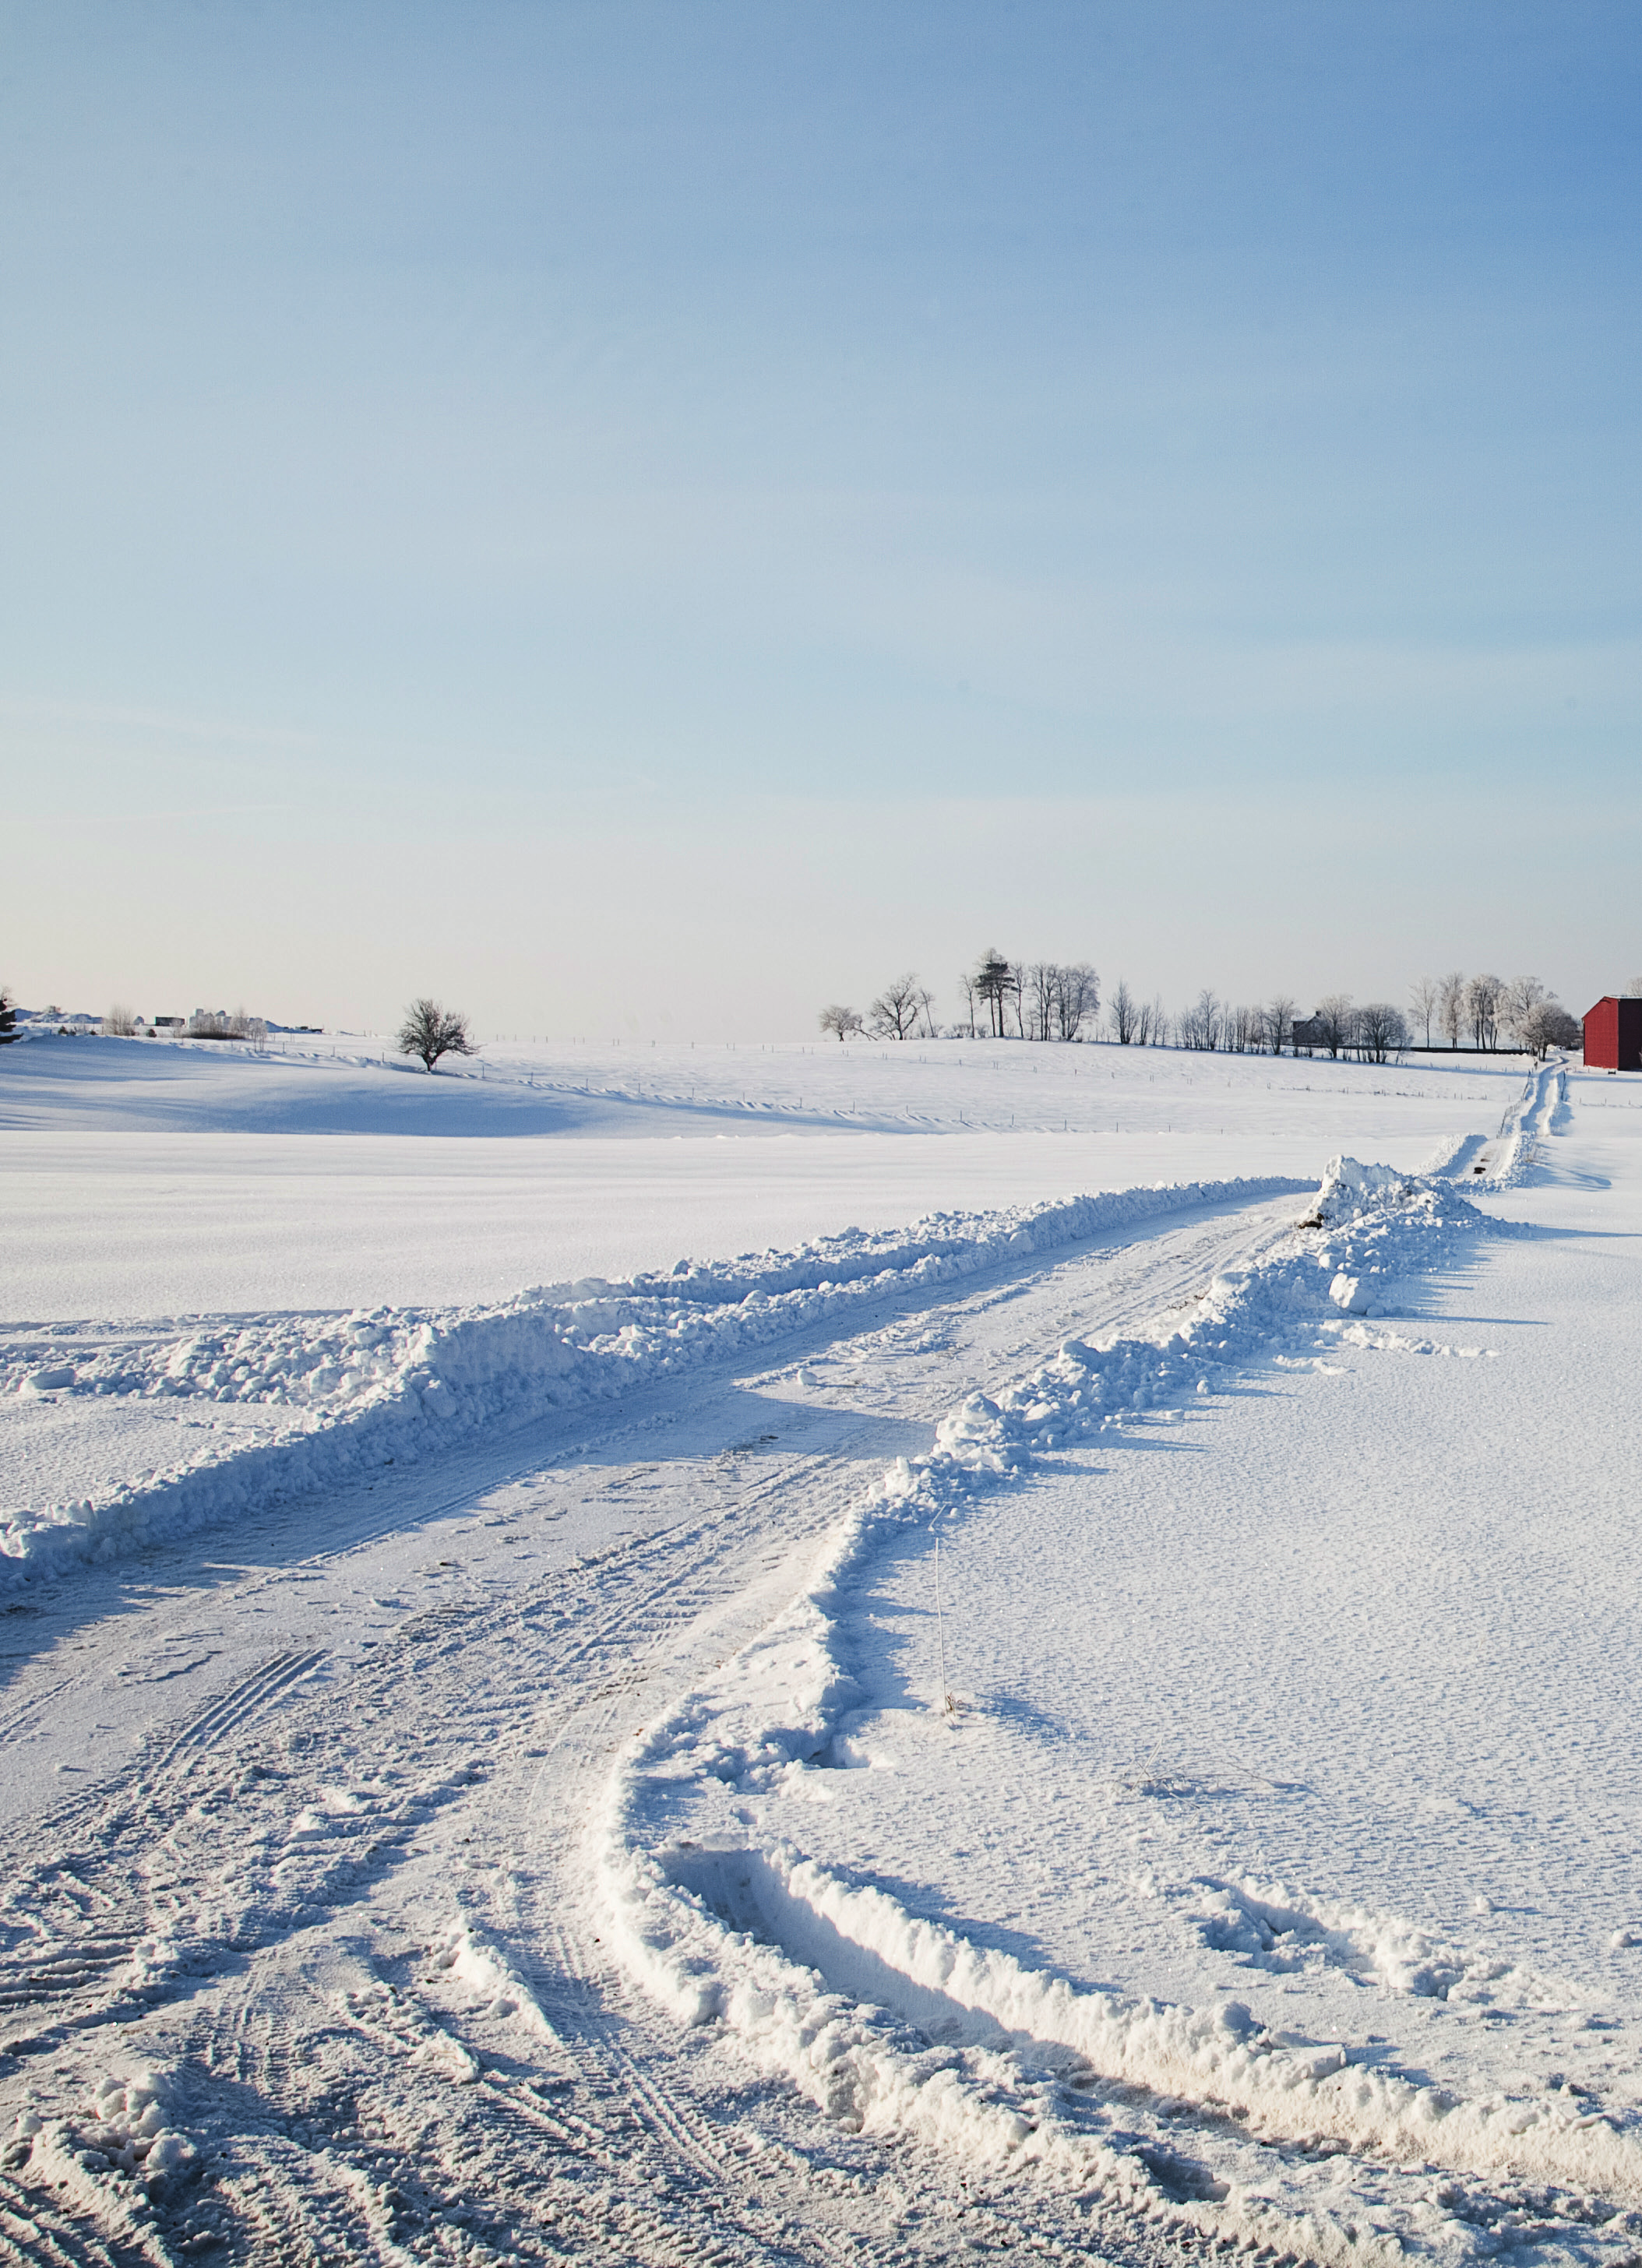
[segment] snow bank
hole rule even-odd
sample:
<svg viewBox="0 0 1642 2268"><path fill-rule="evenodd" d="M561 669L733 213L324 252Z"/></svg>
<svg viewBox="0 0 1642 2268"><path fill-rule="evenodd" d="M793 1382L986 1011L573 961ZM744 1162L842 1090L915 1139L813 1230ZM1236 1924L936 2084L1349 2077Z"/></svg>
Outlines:
<svg viewBox="0 0 1642 2268"><path fill-rule="evenodd" d="M110 2073L92 2088L82 2110L69 2119L48 2120L32 2109L20 2112L5 2161L13 2173L55 2191L70 2211L84 2213L138 2257L154 2261L171 2257L157 2243L152 2202L197 2176L201 2161L196 2144L173 2120L177 2075L168 2068L144 2070L125 2079Z"/></svg>
<svg viewBox="0 0 1642 2268"><path fill-rule="evenodd" d="M1520 1187L1528 1179L1540 1143L1557 1125L1559 1112L1566 1109L1567 1074L1564 1064L1553 1062L1542 1066L1528 1081L1520 1098L1507 1109L1502 1126L1502 1149L1491 1178L1493 1187Z"/></svg>
<svg viewBox="0 0 1642 2268"><path fill-rule="evenodd" d="M205 1437L191 1458L73 1501L10 1508L0 1520L0 1565L11 1570L114 1551L122 1537L174 1533L258 1510L387 1462L410 1460L481 1426L594 1402L902 1296L1189 1206L1251 1201L1305 1185L1272 1178L1169 1184L978 1213L936 1213L894 1233L850 1230L788 1253L747 1253L721 1263L678 1262L670 1273L540 1286L504 1303L467 1308L372 1308L342 1316L278 1316L202 1326L168 1341L108 1349L72 1364L26 1353L0 1358L0 1396L236 1405L254 1426Z"/></svg>
<svg viewBox="0 0 1642 2268"><path fill-rule="evenodd" d="M1348 2148L1467 2172L1570 2184L1633 2205L1642 2198L1642 2147L1577 2096L1467 2098L1382 2065L1366 2066L1342 2041L1307 2041L1263 2029L1237 2001L1204 2009L1075 1985L908 1911L893 1896L828 1872L785 1840L761 1845L737 1830L700 1845L680 1830L691 1786L755 1794L848 1760L848 1712L859 1698L839 1638L845 1591L888 1524L945 1521L974 1491L1005 1484L1046 1450L1210 1385L1231 1370L1338 1330L1337 1283L1370 1287L1392 1303L1397 1281L1448 1264L1473 1236L1513 1233L1483 1216L1447 1181L1422 1181L1336 1159L1306 1219L1261 1257L1141 1331L1089 1344L1075 1340L1003 1394L971 1396L941 1422L927 1455L896 1462L828 1536L805 1589L762 1634L633 1742L611 1779L593 1859L612 1938L632 1974L684 2023L723 2022L754 2059L852 2125L895 2129L959 2146L990 2164L1035 2165L1156 2213L1319 2258L1395 2254L1443 2224L1442 2243L1476 2249L1440 2201L1422 2200L1396 2235L1294 2221L1252 2191L1185 2204L1153 2186L1143 2154L1113 2152L1056 2109L1055 2077L1082 2073L1214 2108L1262 2140ZM1270 1946L1279 1929L1330 1948L1337 1962L1386 1992L1482 1994L1503 1982L1525 2006L1551 1989L1527 1972L1506 1974L1389 1916L1306 1903L1280 1885L1204 1882L1196 1924L1214 1942Z"/></svg>

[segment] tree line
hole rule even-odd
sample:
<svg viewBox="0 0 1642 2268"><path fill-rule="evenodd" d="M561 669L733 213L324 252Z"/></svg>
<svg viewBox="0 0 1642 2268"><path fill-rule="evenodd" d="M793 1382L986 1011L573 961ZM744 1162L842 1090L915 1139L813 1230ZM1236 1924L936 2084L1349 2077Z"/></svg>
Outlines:
<svg viewBox="0 0 1642 2268"><path fill-rule="evenodd" d="M887 985L865 1012L836 1002L820 1012L820 1027L842 1042L857 1037L892 1040L987 1037L1068 1042L1105 1037L1121 1045L1171 1046L1195 1051L1315 1054L1381 1063L1415 1045L1419 1028L1428 1049L1435 1028L1450 1045L1495 1050L1503 1043L1541 1057L1550 1046L1578 1047L1582 1027L1538 979L1525 976L1508 983L1490 974L1422 977L1410 989L1412 1016L1391 1001L1355 1004L1349 994L1324 995L1310 1017L1300 1017L1292 997L1278 994L1260 1005L1235 1005L1205 988L1185 1007L1171 1013L1160 997L1144 1000L1121 978L1110 996L1103 1021L1099 974L1089 962L1012 961L991 946L957 980L962 1019L942 1026L936 1020L933 993L909 970Z"/></svg>
<svg viewBox="0 0 1642 2268"><path fill-rule="evenodd" d="M1462 970L1440 977L1421 976L1410 988L1410 1000L1429 1048L1433 1027L1454 1049L1461 1046L1462 1035L1475 1049L1491 1050L1498 1048L1502 1031L1514 1046L1540 1057L1549 1046L1575 1047L1581 1043L1582 1027L1536 977L1521 976L1509 983L1488 972L1468 976Z"/></svg>

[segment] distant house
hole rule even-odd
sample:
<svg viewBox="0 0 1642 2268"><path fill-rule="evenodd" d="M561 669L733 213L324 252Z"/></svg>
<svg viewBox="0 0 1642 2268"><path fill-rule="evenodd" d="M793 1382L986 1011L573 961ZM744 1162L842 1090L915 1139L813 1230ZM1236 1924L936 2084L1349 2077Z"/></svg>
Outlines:
<svg viewBox="0 0 1642 2268"><path fill-rule="evenodd" d="M180 1031L184 1027L187 1020L180 1016L158 1016L153 1019L152 1028L157 1031Z"/></svg>
<svg viewBox="0 0 1642 2268"><path fill-rule="evenodd" d="M1583 1020L1583 1059L1586 1065L1618 1071L1642 1071L1642 998L1606 996L1587 1011Z"/></svg>
<svg viewBox="0 0 1642 2268"><path fill-rule="evenodd" d="M1291 1025L1292 1045L1295 1053L1329 1047L1329 1035L1322 1019L1314 1018L1309 1020L1295 1019Z"/></svg>

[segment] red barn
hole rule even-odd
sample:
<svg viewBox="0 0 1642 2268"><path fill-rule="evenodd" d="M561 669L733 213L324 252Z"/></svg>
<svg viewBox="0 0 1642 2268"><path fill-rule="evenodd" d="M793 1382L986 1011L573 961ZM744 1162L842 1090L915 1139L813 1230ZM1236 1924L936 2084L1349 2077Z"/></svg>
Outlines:
<svg viewBox="0 0 1642 2268"><path fill-rule="evenodd" d="M1583 1020L1584 1038L1583 1060L1587 1066L1624 1071L1642 1071L1642 998L1606 996L1589 1010Z"/></svg>

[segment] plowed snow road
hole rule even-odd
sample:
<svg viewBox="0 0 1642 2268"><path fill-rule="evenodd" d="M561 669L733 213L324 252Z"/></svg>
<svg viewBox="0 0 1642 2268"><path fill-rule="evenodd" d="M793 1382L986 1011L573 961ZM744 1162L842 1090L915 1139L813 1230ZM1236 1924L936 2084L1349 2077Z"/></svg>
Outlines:
<svg viewBox="0 0 1642 2268"><path fill-rule="evenodd" d="M682 2034L634 1993L605 1954L584 1887L583 1828L619 1742L684 1683L750 1638L787 1600L816 1535L895 1455L918 1452L954 1399L1028 1367L1071 1332L1087 1336L1168 1307L1270 1238L1300 1206L1292 1197L1244 1209L1204 1209L966 1284L961 1296L886 1304L850 1336L788 1344L779 1368L729 1366L602 1411L501 1437L236 1531L232 1555L198 1543L155 1549L114 1573L22 1597L0 1627L10 1672L0 1718L9 1856L0 1902L0 2107L36 2131L11 2146L0 2204L0 2259L161 2261L530 2260L918 2261L1096 2242L1150 2257L1165 2240L1022 2183L990 2191L954 2162L855 2138L762 2086L713 2029ZM178 2167L151 2203L120 2154L151 2094L147 2123L176 2132Z"/></svg>

